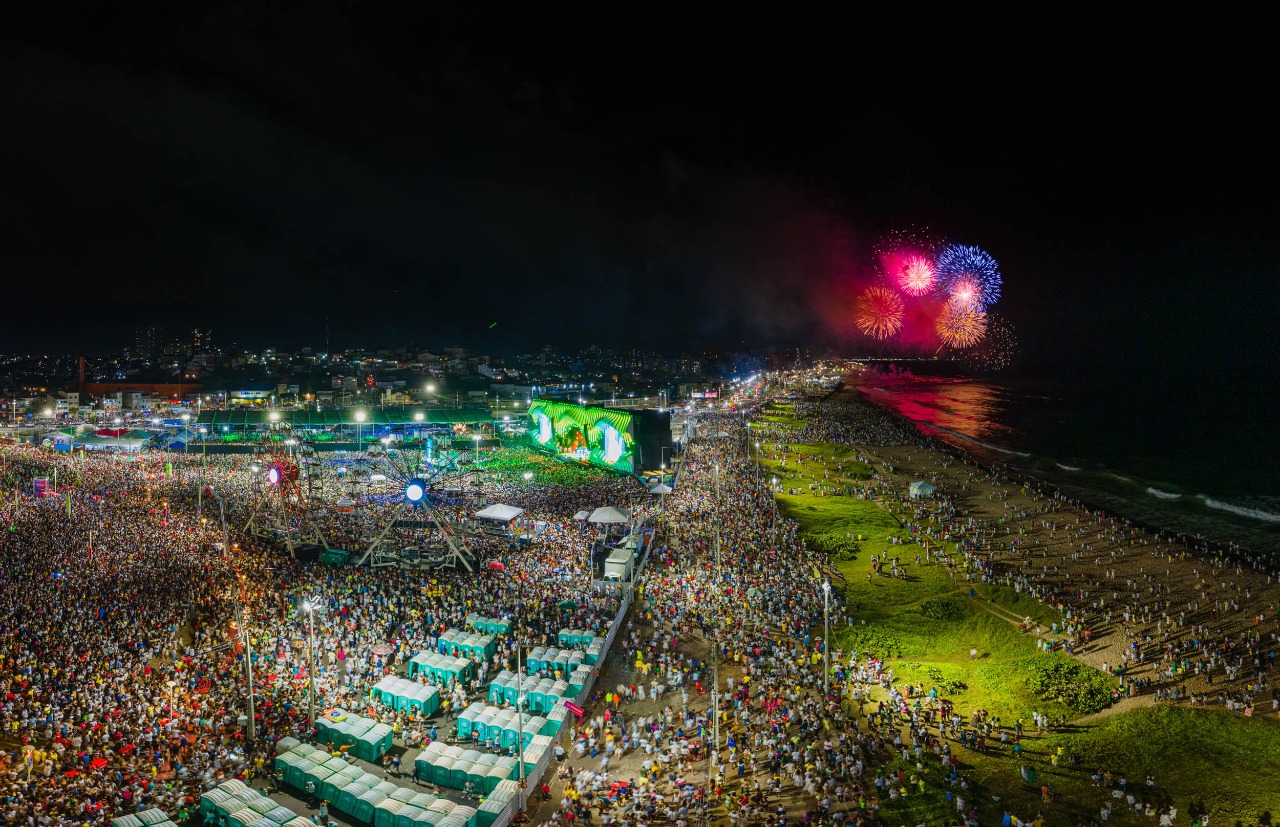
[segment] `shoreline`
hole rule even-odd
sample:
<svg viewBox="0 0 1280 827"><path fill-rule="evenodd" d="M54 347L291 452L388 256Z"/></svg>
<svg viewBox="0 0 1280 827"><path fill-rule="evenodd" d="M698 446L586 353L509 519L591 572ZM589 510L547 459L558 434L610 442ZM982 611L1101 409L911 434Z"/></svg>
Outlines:
<svg viewBox="0 0 1280 827"><path fill-rule="evenodd" d="M1058 483L1004 463L986 460L945 438L946 432L931 428L932 433L927 432L924 426L889 406L878 403L861 389L865 383L842 380L842 384L828 396L848 391L856 394L858 399L914 430L920 437L935 443L934 447L949 454L954 458L973 464L989 474L997 473L1021 484L1033 487L1042 494L1084 510L1092 516L1100 514L1123 519L1129 526L1139 529L1165 542L1181 544L1186 550L1235 555L1268 554L1264 551L1254 552L1248 545L1230 540L1222 540L1189 534L1139 518L1133 517L1122 510L1114 511L1081 498L1068 496ZM1034 455L998 448L987 448L1029 458ZM969 441L956 437L961 442Z"/></svg>

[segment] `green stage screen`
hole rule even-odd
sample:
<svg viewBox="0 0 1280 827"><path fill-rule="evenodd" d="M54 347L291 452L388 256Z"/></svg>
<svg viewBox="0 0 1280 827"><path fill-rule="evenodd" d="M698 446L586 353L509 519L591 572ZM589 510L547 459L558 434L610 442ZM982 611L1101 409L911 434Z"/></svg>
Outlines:
<svg viewBox="0 0 1280 827"><path fill-rule="evenodd" d="M564 458L588 463L619 472L633 473L635 469L634 454L635 439L632 414L624 411L543 400L534 400L528 410L530 435L533 447L554 452Z"/></svg>

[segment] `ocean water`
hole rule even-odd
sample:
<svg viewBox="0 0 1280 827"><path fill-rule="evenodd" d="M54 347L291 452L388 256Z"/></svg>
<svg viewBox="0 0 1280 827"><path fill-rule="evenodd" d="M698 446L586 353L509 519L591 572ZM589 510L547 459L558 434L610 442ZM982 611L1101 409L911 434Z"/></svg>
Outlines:
<svg viewBox="0 0 1280 827"><path fill-rule="evenodd" d="M1001 464L1059 487L1067 495L1148 526L1221 543L1236 543L1252 550L1280 554L1280 434L1274 409L1246 387L1215 381L1137 382L1121 378L1084 380L924 378L866 374L855 387L866 399L913 421L924 430L968 452L983 462Z"/></svg>

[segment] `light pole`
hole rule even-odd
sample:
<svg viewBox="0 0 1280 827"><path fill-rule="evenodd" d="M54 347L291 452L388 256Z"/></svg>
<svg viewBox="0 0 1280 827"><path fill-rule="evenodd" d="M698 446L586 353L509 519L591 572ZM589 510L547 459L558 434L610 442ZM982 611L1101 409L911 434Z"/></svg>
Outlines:
<svg viewBox="0 0 1280 827"><path fill-rule="evenodd" d="M121 428L122 420L120 417L116 417L114 421L117 431L117 451L120 452L122 448L122 442L121 438L123 432ZM184 442L184 452L185 450L185 440Z"/></svg>
<svg viewBox="0 0 1280 827"><path fill-rule="evenodd" d="M304 605L308 619L308 673L309 695L308 700L309 708L308 717L309 723L314 729L315 713L315 698L316 694L314 677L315 673L314 640L314 612L320 608L319 600L308 599Z"/></svg>
<svg viewBox="0 0 1280 827"><path fill-rule="evenodd" d="M189 424L191 417L189 413L184 413L181 417L184 423L184 437L183 442L184 450L184 454L186 454L190 436Z"/></svg>
<svg viewBox="0 0 1280 827"><path fill-rule="evenodd" d="M824 692L824 696L829 695L830 662L829 653L830 653L829 640L829 604L831 588L829 580L824 580L822 584L822 588L824 595L824 636L823 640L824 650L824 676L823 680Z"/></svg>
<svg viewBox="0 0 1280 827"><path fill-rule="evenodd" d="M355 412L355 417L357 425L357 450L360 450L361 424L365 419L366 416L364 410L359 410Z"/></svg>

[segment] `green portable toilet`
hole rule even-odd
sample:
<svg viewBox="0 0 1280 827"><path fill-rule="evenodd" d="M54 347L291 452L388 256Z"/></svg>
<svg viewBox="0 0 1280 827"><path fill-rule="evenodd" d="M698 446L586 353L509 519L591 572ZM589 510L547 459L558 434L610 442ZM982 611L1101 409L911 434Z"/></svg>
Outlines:
<svg viewBox="0 0 1280 827"><path fill-rule="evenodd" d="M433 823L439 824L454 810L457 805L452 801L441 797L428 808L428 812L435 814L439 818Z"/></svg>
<svg viewBox="0 0 1280 827"><path fill-rule="evenodd" d="M453 763L449 770L448 777L449 780L447 786L457 789L463 789L468 779L469 772L472 762L464 759L459 759Z"/></svg>
<svg viewBox="0 0 1280 827"><path fill-rule="evenodd" d="M227 827L250 827L260 816L251 808L246 807L231 814L227 819Z"/></svg>
<svg viewBox="0 0 1280 827"><path fill-rule="evenodd" d="M489 772L498 764L498 755L481 755L480 760L471 766L470 782L475 785L476 791L482 795L488 795L492 787L489 781Z"/></svg>
<svg viewBox="0 0 1280 827"><path fill-rule="evenodd" d="M143 823L138 814L128 814L111 820L111 827L139 827Z"/></svg>
<svg viewBox="0 0 1280 827"><path fill-rule="evenodd" d="M362 777L351 782L339 791L335 800L331 803L341 812L350 816L354 814L357 800L374 785L365 782Z"/></svg>
<svg viewBox="0 0 1280 827"><path fill-rule="evenodd" d="M305 789L305 786L308 781L314 782L316 791L320 790L324 780L335 774L334 772L327 767L322 765L315 765L304 773L301 789Z"/></svg>
<svg viewBox="0 0 1280 827"><path fill-rule="evenodd" d="M455 762L455 758L445 755L437 759L433 764L431 781L438 786L448 787L452 785L452 772Z"/></svg>
<svg viewBox="0 0 1280 827"><path fill-rule="evenodd" d="M356 799L351 816L353 820L363 824L373 824L374 812L376 806L387 799L387 793L375 788L367 791Z"/></svg>
<svg viewBox="0 0 1280 827"><path fill-rule="evenodd" d="M477 716L480 710L474 703L465 709L458 715L456 725L458 738L465 740L475 737L476 721Z"/></svg>
<svg viewBox="0 0 1280 827"><path fill-rule="evenodd" d="M231 795L223 790L215 788L201 795L198 813L208 822L211 816L216 817L216 813L219 805L229 799Z"/></svg>
<svg viewBox="0 0 1280 827"><path fill-rule="evenodd" d="M423 809L415 818L414 827L435 827L443 821L444 815L430 809Z"/></svg>
<svg viewBox="0 0 1280 827"><path fill-rule="evenodd" d="M305 783L306 774L315 768L316 764L309 759L304 759L291 764L286 764L284 770L286 783L299 790L305 789Z"/></svg>
<svg viewBox="0 0 1280 827"><path fill-rule="evenodd" d="M250 823L248 827L278 827L278 825L264 815L263 815Z"/></svg>
<svg viewBox="0 0 1280 827"><path fill-rule="evenodd" d="M218 805L218 809L216 815L216 823L223 827L227 827L230 819L237 812L247 809L247 803L234 796L229 796L226 800Z"/></svg>
<svg viewBox="0 0 1280 827"><path fill-rule="evenodd" d="M477 810L478 827L492 827L497 818L508 805L507 801L495 800L492 797L483 801Z"/></svg>
<svg viewBox="0 0 1280 827"><path fill-rule="evenodd" d="M375 804L373 822L373 827L394 827L394 816L405 806L404 802L389 797L376 805Z"/></svg>
<svg viewBox="0 0 1280 827"><path fill-rule="evenodd" d="M281 827L296 817L297 814L287 807L278 805L266 813L265 817L279 827Z"/></svg>
<svg viewBox="0 0 1280 827"><path fill-rule="evenodd" d="M363 775L364 771L360 768L353 765L328 777L316 787L320 798L331 802L335 801L340 790Z"/></svg>
<svg viewBox="0 0 1280 827"><path fill-rule="evenodd" d="M428 810L430 807L439 797L429 793L421 792L416 794L409 802L412 805L423 810Z"/></svg>
<svg viewBox="0 0 1280 827"><path fill-rule="evenodd" d="M395 814L394 821L394 827L415 827L416 823L416 816L425 811L424 810L412 804L407 804Z"/></svg>

